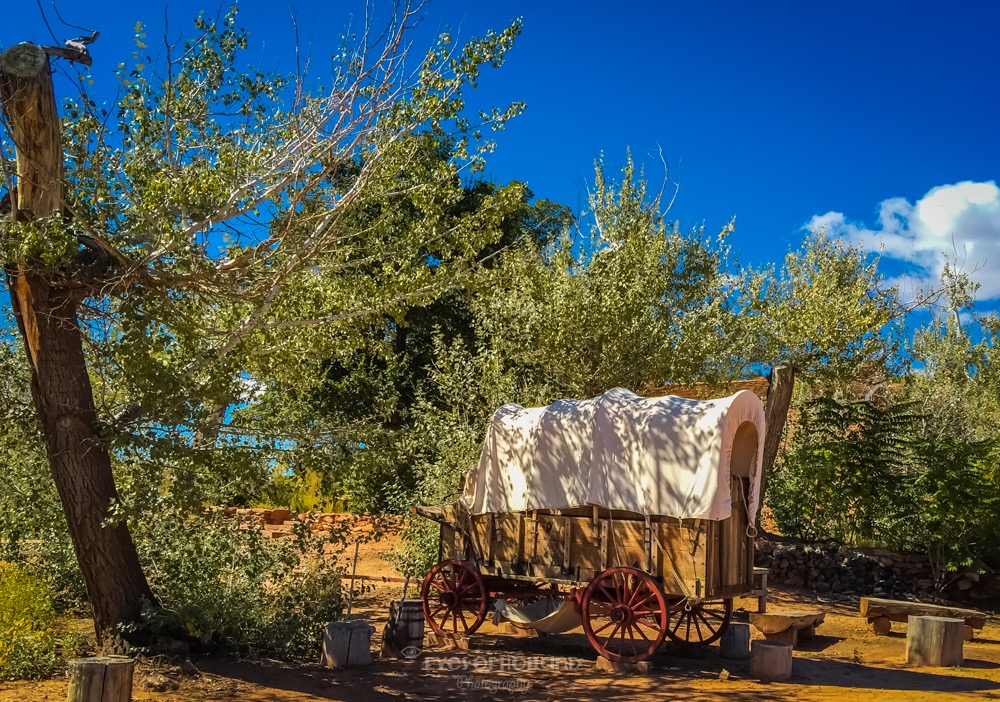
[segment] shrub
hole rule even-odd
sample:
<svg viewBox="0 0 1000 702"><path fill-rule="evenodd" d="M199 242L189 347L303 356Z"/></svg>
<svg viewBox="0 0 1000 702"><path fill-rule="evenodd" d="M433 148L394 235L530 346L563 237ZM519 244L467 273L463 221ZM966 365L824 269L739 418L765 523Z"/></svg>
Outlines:
<svg viewBox="0 0 1000 702"><path fill-rule="evenodd" d="M216 515L201 517L160 518L148 521L140 535L140 547L151 586L161 604L191 636L211 647L252 655L266 654L281 658L295 658L317 652L324 625L340 616L342 610L341 577L343 570L329 556L329 544L343 545L339 533L327 538L314 537L303 525L294 539L273 541L257 528L242 529ZM148 611L146 624L152 631L167 624L157 620L164 612Z"/></svg>
<svg viewBox="0 0 1000 702"><path fill-rule="evenodd" d="M438 561L439 539L440 528L438 524L422 517L417 517L409 521L403 532L402 545L397 549L387 554L386 558L402 576L413 578L423 578Z"/></svg>
<svg viewBox="0 0 1000 702"><path fill-rule="evenodd" d="M1000 447L996 442L940 441L920 443L916 450L923 469L917 483L921 494L919 523L922 540L935 566L942 572L970 567L980 571L1000 571Z"/></svg>
<svg viewBox="0 0 1000 702"><path fill-rule="evenodd" d="M913 484L916 471L912 459L913 434L920 418L912 414L913 406L908 404L880 407L870 402L841 402L829 397L822 397L807 403L802 409L801 422L795 433L795 444L778 465L769 483L768 503L782 532L808 539L833 540L856 545L875 544L896 548L912 547L915 536L911 528L917 506Z"/></svg>
<svg viewBox="0 0 1000 702"><path fill-rule="evenodd" d="M913 403L891 405L881 408L866 402L842 403L828 397L805 404L792 448L777 465L770 481L767 500L782 533L812 540L832 540L904 550L919 549L929 554L939 573L970 567L982 572L1000 570L1000 443L936 436L936 424L925 416L912 416Z"/></svg>
<svg viewBox="0 0 1000 702"><path fill-rule="evenodd" d="M67 656L77 655L82 648L82 637L57 632L56 615L51 595L44 581L11 564L0 564L0 680L8 680L40 678L52 674Z"/></svg>

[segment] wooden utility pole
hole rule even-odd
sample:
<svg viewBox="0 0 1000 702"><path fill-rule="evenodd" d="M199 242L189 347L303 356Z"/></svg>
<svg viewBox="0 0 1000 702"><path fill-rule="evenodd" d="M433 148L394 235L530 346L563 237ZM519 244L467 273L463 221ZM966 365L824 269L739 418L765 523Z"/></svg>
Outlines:
<svg viewBox="0 0 1000 702"><path fill-rule="evenodd" d="M773 366L769 376L769 387L765 404L765 421L766 429L762 470L758 504L763 507L769 475L773 467L781 442L794 387L795 371L793 365ZM761 510L758 509L757 516L758 528L760 524Z"/></svg>
<svg viewBox="0 0 1000 702"><path fill-rule="evenodd" d="M105 646L117 638L118 624L137 621L144 599L154 602L125 522L105 523L110 505L118 499L109 452L98 433L98 419L84 355L77 308L91 291L88 280L75 277L72 262L54 272L27 258L3 262L13 309L31 368L31 390L43 432L48 459L92 605L98 640ZM16 192L11 188L9 222L30 222L63 215L62 169L63 153L48 52L42 47L23 42L0 53L0 101L16 154ZM0 219L0 237L5 228Z"/></svg>

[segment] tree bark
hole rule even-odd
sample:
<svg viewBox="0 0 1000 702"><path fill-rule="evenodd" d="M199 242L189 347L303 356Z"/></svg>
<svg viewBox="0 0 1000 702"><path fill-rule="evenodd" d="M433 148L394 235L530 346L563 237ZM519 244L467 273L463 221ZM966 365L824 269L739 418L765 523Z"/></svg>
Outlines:
<svg viewBox="0 0 1000 702"><path fill-rule="evenodd" d="M765 419L766 431L764 443L763 462L761 469L760 493L758 503L763 508L769 475L775 461L779 449L794 388L795 370L793 366L776 366L771 369L765 407ZM760 527L761 509L757 511L757 526Z"/></svg>
<svg viewBox="0 0 1000 702"><path fill-rule="evenodd" d="M118 625L137 620L144 599L155 602L142 570L129 530L123 521L106 521L110 505L118 499L108 450L99 438L97 414L82 345L82 334L76 313L82 298L77 285L60 285L60 277L49 275L24 259L4 264L13 308L31 368L32 393L43 431L50 468L60 497L93 610L98 641L105 645L117 639ZM40 47L22 43L0 54L0 98L17 155L17 197L12 199L14 221L44 218L62 212L62 153L56 105L48 58ZM64 280L72 280L72 273L60 273Z"/></svg>

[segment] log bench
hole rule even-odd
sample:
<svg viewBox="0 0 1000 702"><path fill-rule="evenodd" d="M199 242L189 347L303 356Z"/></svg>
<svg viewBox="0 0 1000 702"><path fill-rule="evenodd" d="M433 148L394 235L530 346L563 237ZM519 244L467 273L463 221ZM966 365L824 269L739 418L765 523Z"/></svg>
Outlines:
<svg viewBox="0 0 1000 702"><path fill-rule="evenodd" d="M804 639L812 638L815 634L815 630L825 619L825 612L819 611L792 611L787 612L760 614L750 614L750 623L763 634L767 640L782 642L797 646L799 635Z"/></svg>
<svg viewBox="0 0 1000 702"><path fill-rule="evenodd" d="M875 633L880 636L889 634L893 622L906 623L909 616L929 616L962 619L965 624L965 640L972 640L975 630L984 628L987 617L985 613L974 610L916 602L861 597L859 607L861 616L866 618Z"/></svg>

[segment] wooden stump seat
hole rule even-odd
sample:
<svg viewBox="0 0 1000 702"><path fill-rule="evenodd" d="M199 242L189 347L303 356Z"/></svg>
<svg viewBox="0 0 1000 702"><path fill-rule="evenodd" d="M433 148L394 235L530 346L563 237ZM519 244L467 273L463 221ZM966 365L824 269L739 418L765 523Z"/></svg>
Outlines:
<svg viewBox="0 0 1000 702"><path fill-rule="evenodd" d="M906 623L909 616L929 616L962 619L965 625L965 640L971 640L973 631L985 627L987 614L975 610L929 604L925 603L861 597L859 607L861 616L866 618L875 633L879 636L889 634L893 622Z"/></svg>
<svg viewBox="0 0 1000 702"><path fill-rule="evenodd" d="M134 659L117 656L74 659L68 662L69 686L67 697L68 702L130 702L132 698Z"/></svg>
<svg viewBox="0 0 1000 702"><path fill-rule="evenodd" d="M825 619L825 612L817 611L796 611L762 614L758 613L749 615L751 624L763 634L767 640L777 641L791 644L793 647L797 645L799 636L805 639L814 637L816 627L823 623Z"/></svg>
<svg viewBox="0 0 1000 702"><path fill-rule="evenodd" d="M750 677L765 682L777 682L789 680L792 673L793 657L792 652L793 646L784 642L755 640L751 644L749 669Z"/></svg>
<svg viewBox="0 0 1000 702"><path fill-rule="evenodd" d="M963 631L965 627L962 619L931 616L911 616L908 621L907 636L907 662L916 665L945 667L962 665L964 661L963 646Z"/></svg>

